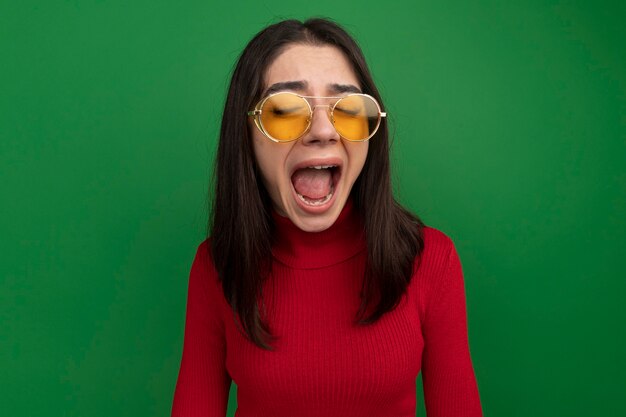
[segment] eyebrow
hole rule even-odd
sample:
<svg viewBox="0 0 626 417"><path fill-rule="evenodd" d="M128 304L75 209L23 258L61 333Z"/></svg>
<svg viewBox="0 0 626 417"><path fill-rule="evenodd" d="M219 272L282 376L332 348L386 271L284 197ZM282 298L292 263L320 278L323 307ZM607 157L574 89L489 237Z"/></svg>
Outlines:
<svg viewBox="0 0 626 417"><path fill-rule="evenodd" d="M273 84L265 90L262 96L266 96L277 92L285 90L302 91L306 89L309 84L305 81L288 81L284 82L280 82ZM351 93L361 93L361 89L354 85L350 84L338 84L334 83L328 85L329 90L334 94Z"/></svg>
<svg viewBox="0 0 626 417"><path fill-rule="evenodd" d="M329 86L331 91L336 94L347 93L361 93L361 89L354 85L350 84L332 84Z"/></svg>
<svg viewBox="0 0 626 417"><path fill-rule="evenodd" d="M267 88L264 93L263 96L269 95L279 91L286 90L303 91L308 86L307 82L303 81L288 81L286 82L282 82L276 83Z"/></svg>

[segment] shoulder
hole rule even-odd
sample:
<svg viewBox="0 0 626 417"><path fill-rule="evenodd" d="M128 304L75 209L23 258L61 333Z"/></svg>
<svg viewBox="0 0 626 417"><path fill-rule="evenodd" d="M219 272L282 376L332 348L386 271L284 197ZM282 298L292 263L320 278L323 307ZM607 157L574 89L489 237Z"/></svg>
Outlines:
<svg viewBox="0 0 626 417"><path fill-rule="evenodd" d="M187 297L187 317L188 322L198 323L202 326L215 326L219 327L223 326L223 322L227 305L223 292L222 286L212 260L210 240L208 239L198 244L189 275Z"/></svg>
<svg viewBox="0 0 626 417"><path fill-rule="evenodd" d="M196 249L196 256L201 255L204 257L212 255L211 254L211 238L209 237L199 243Z"/></svg>
<svg viewBox="0 0 626 417"><path fill-rule="evenodd" d="M197 245L195 254L192 265L192 273L205 273L212 269L213 265L211 254L210 239L206 239Z"/></svg>
<svg viewBox="0 0 626 417"><path fill-rule="evenodd" d="M423 240L424 244L422 252L415 258L410 285L410 290L417 301L419 307L420 315L424 314L429 302L436 294L449 278L452 271L458 260L458 257L454 243L451 237L440 230L429 226L423 226Z"/></svg>
<svg viewBox="0 0 626 417"><path fill-rule="evenodd" d="M423 226L423 235L424 247L422 253L416 259L417 263L439 264L447 262L452 253L456 251L452 238L440 230L429 226Z"/></svg>
<svg viewBox="0 0 626 417"><path fill-rule="evenodd" d="M199 243L196 249L195 257L193 263L192 268L194 267L203 269L206 272L215 272L215 269L212 255L211 238L209 237Z"/></svg>
<svg viewBox="0 0 626 417"><path fill-rule="evenodd" d="M211 242L211 238L208 238L197 245L195 256L192 263L189 280L190 288L195 288L201 291L207 296L221 292L221 285L212 257Z"/></svg>

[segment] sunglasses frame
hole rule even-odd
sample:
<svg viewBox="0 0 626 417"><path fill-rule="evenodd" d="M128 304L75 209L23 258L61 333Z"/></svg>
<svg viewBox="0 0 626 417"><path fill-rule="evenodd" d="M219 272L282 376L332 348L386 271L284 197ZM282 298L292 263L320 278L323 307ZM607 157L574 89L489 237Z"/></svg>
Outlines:
<svg viewBox="0 0 626 417"><path fill-rule="evenodd" d="M277 143L288 143L298 140L308 132L311 126L313 114L314 110L319 107L326 107L328 115L333 126L342 139L352 142L363 142L369 140L378 131L383 117L387 116L387 112L382 112L381 108L377 100L370 95L361 93L351 93L344 96L304 96L293 92L285 91L281 91L269 95L259 101L253 110L247 112L247 116L253 116L255 124L260 131L270 140ZM307 122L307 126L303 132L296 138L288 140L280 140L272 137L265 129L261 121L262 108L267 100L279 94L288 94L297 96L305 101L309 110L309 114ZM333 112L336 106L341 100L353 96L363 96L372 100L375 104L378 110L378 118L376 126L367 138L356 140L349 139L342 136L335 127ZM311 106L308 99L336 99L335 104L317 105Z"/></svg>

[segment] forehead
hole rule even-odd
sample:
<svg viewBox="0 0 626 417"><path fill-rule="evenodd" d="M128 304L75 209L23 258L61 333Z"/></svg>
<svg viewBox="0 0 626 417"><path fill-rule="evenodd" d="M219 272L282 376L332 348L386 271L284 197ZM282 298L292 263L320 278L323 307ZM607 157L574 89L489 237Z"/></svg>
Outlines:
<svg viewBox="0 0 626 417"><path fill-rule="evenodd" d="M264 90L277 83L301 81L306 85L306 94L320 94L329 90L331 85L353 85L360 89L359 83L351 64L341 50L333 46L327 45L317 46L313 45L296 44L286 47L269 66L266 72L264 80Z"/></svg>

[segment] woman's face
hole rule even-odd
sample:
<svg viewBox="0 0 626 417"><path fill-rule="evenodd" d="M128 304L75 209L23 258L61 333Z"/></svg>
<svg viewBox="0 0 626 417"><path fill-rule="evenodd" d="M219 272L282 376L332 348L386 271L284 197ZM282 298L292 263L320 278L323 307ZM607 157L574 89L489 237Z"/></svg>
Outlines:
<svg viewBox="0 0 626 417"><path fill-rule="evenodd" d="M330 121L326 107L318 107L313 113L310 129L296 141L285 143L276 143L263 136L250 117L249 126L252 133L254 153L262 175L265 186L278 213L289 218L296 226L305 231L316 232L327 229L335 222L347 200L353 185L364 165L368 150L368 142L351 142L341 139ZM264 81L264 98L269 92L290 91L305 96L341 96L354 92L361 92L361 87L348 60L340 50L332 46L316 46L301 44L294 44L287 47L268 68ZM311 106L333 104L335 100L321 99L310 99Z"/></svg>

